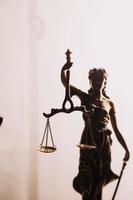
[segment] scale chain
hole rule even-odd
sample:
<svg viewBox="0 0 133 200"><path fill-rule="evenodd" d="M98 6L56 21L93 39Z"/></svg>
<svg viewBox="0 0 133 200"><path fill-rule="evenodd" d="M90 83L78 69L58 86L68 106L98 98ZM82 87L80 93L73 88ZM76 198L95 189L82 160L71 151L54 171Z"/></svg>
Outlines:
<svg viewBox="0 0 133 200"><path fill-rule="evenodd" d="M49 120L48 118L48 122L50 133L51 137L52 145L55 146L54 144L53 135L52 137L52 132Z"/></svg>

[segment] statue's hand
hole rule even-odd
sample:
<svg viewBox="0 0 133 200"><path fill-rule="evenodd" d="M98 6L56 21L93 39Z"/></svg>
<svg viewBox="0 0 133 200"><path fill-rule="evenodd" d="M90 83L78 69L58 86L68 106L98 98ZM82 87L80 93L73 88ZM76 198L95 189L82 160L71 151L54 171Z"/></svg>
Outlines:
<svg viewBox="0 0 133 200"><path fill-rule="evenodd" d="M65 64L62 69L64 71L68 69L70 69L73 64L72 62L68 62L70 63L65 63Z"/></svg>
<svg viewBox="0 0 133 200"><path fill-rule="evenodd" d="M123 161L128 161L130 157L130 154L128 150L125 152L125 155Z"/></svg>

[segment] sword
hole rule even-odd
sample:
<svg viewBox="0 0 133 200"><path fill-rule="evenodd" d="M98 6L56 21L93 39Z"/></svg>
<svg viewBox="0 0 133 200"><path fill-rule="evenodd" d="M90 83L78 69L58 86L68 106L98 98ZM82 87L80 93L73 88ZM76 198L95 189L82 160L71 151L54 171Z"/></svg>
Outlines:
<svg viewBox="0 0 133 200"><path fill-rule="evenodd" d="M113 195L112 200L114 200L119 186L123 173L124 170L127 164L124 160L122 167L118 181Z"/></svg>

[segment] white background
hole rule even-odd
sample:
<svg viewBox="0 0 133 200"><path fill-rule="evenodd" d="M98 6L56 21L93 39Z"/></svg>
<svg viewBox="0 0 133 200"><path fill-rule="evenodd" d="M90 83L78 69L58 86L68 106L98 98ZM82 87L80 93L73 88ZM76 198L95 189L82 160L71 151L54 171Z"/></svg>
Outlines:
<svg viewBox="0 0 133 200"><path fill-rule="evenodd" d="M107 93L115 103L118 126L126 141L131 153L131 158L126 167L117 195L116 199L121 200L127 199L132 200L133 196L132 186L132 180L133 176L132 169L133 164L132 153L133 138L132 134L133 130L132 125L133 114L132 109L132 90L131 88L133 84L132 71L133 62L132 57L133 48L132 1L108 0L83 0L66 0L35 0L14 0L10 1L0 1L0 8L0 80L1 87L0 92L0 115L4 117L3 124L0 129L0 174L1 178L0 199L5 200L50 200L55 199L62 200L81 200L80 195L75 192L72 187L72 181L78 170L79 149L75 145L79 143L83 127L83 123L80 112L74 112L69 115L65 114L58 114L51 118L51 124L57 151L52 154L44 154L37 152L37 148L41 141L46 120L42 114L44 112L49 113L51 108L61 108L65 90L60 81L60 72L61 68L65 62L65 51L69 48L72 52L73 67L71 69L71 83L81 89L87 91L89 87L88 76L89 69L96 67L104 67L107 71L109 76L108 80ZM124 151L115 138L113 132L112 161L112 169L119 174L121 168ZM103 200L110 200L117 182L113 182L104 189ZM79 104L79 100L73 98L75 105Z"/></svg>

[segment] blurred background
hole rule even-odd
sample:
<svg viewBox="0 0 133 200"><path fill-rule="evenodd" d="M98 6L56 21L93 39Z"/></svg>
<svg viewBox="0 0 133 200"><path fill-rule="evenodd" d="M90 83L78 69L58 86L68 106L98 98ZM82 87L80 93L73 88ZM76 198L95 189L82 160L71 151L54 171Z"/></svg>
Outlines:
<svg viewBox="0 0 133 200"><path fill-rule="evenodd" d="M0 1L0 83L1 87L0 92L0 115L4 118L2 126L0 128L0 175L1 179L0 190L0 199L5 200L51 200L55 199L62 200L80 200L81 196L72 189L72 181L78 172L79 150L76 146L79 142L83 127L82 113L78 112L74 112L70 114L59 114L54 116L50 119L53 136L57 151L50 154L43 154L37 150L42 138L46 121L42 114L44 112L49 113L52 108L61 108L64 97L65 91L60 79L60 71L66 60L65 52L69 48L72 53L71 83L82 90L87 92L89 87L88 76L89 69L96 67L104 67L108 73L107 93L115 104L117 120L118 126L125 139L131 153L131 157L124 172L116 198L118 200L123 200L127 199L132 200L133 196L132 184L133 174L132 170L133 162L132 156L133 148L133 138L132 134L133 130L131 118L133 120L132 101L133 96L132 89L133 80L132 76L133 28L132 20L133 16L132 10L133 4L131 0L124 1L116 0L100 0L70 0L67 1L63 0L11 0ZM122 166L122 160L124 156L124 151L112 132L113 143L112 148L112 169L119 174ZM113 194L116 185L116 181L104 188L103 195L103 200L110 200ZM73 97L73 101L75 105L81 104L77 98Z"/></svg>

